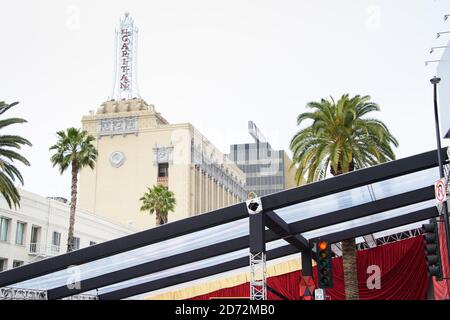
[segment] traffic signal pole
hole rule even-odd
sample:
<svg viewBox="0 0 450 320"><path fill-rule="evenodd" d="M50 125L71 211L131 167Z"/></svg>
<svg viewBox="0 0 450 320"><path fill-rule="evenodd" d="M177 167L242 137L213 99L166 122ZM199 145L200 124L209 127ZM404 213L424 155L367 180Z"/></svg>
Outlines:
<svg viewBox="0 0 450 320"><path fill-rule="evenodd" d="M442 280L443 276L443 269L442 258L440 252L440 248L441 248L439 239L438 224L434 218L431 223L422 225L422 227L425 245L425 251L427 264L428 274L435 277L438 281Z"/></svg>
<svg viewBox="0 0 450 320"><path fill-rule="evenodd" d="M331 245L328 241L320 240L315 244L317 257L316 262L317 260L318 287L322 289L329 288L333 287L333 275L332 266L331 249Z"/></svg>
<svg viewBox="0 0 450 320"><path fill-rule="evenodd" d="M442 158L441 151L441 142L440 131L438 110L437 95L437 86L441 79L437 77L434 77L429 81L433 84L434 104L435 126L436 132L437 147L440 178L444 178L445 177ZM450 266L450 231L448 210L447 199L443 203L443 209L444 223L446 235L445 240L446 238L447 250L447 260Z"/></svg>

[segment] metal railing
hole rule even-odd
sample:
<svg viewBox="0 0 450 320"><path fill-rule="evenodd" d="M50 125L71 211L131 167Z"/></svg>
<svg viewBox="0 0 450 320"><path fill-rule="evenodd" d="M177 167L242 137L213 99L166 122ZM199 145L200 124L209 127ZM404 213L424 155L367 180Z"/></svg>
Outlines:
<svg viewBox="0 0 450 320"><path fill-rule="evenodd" d="M168 176L164 177L157 177L157 183L158 185L162 185L166 187L168 187Z"/></svg>
<svg viewBox="0 0 450 320"><path fill-rule="evenodd" d="M45 290L25 289L21 288L3 287L4 288L0 288L0 300L47 300L47 293Z"/></svg>
<svg viewBox="0 0 450 320"><path fill-rule="evenodd" d="M50 248L51 253L55 255L60 253L60 249L61 249L59 245L51 245Z"/></svg>
<svg viewBox="0 0 450 320"><path fill-rule="evenodd" d="M29 246L29 254L33 255L44 256L51 256L58 255L60 252L60 246L56 245L49 245L41 243L30 243Z"/></svg>
<svg viewBox="0 0 450 320"><path fill-rule="evenodd" d="M33 254L37 254L40 253L40 244L38 243L30 243L29 248L29 253Z"/></svg>
<svg viewBox="0 0 450 320"><path fill-rule="evenodd" d="M0 288L0 300L47 300L47 291L45 290L30 289L24 288L6 287L2 287L4 288ZM64 300L98 300L98 297L96 295L88 294L80 294L61 299Z"/></svg>

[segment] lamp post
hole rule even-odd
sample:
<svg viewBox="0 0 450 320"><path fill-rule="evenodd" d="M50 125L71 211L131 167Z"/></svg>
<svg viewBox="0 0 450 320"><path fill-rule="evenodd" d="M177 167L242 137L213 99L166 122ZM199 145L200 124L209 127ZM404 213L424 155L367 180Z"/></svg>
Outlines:
<svg viewBox="0 0 450 320"><path fill-rule="evenodd" d="M429 61L425 61L425 66L427 67L429 63L436 63L441 61L439 60L427 60Z"/></svg>
<svg viewBox="0 0 450 320"><path fill-rule="evenodd" d="M429 81L433 84L434 98L434 108L435 122L436 134L438 153L438 158L440 177L441 178L445 177L442 159L441 150L440 128L439 125L438 107L437 98L437 86L441 80L441 79L435 76ZM443 208L444 224L446 233L447 251L447 258L450 263L450 235L449 218L448 211L447 200L443 202Z"/></svg>
<svg viewBox="0 0 450 320"><path fill-rule="evenodd" d="M446 46L434 46L436 47L432 47L430 50L430 54L432 54L433 53L435 49L443 49L448 47Z"/></svg>
<svg viewBox="0 0 450 320"><path fill-rule="evenodd" d="M450 31L444 31L442 32L438 32L436 35L437 40L439 38L441 38L439 37L443 34L449 34L450 32Z"/></svg>

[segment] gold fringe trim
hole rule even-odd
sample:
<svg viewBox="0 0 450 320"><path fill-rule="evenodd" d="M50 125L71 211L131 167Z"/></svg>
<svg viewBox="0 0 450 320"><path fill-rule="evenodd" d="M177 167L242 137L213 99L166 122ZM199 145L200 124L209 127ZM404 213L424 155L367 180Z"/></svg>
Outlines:
<svg viewBox="0 0 450 320"><path fill-rule="evenodd" d="M219 279L205 283L186 288L181 288L177 290L153 296L146 297L145 300L183 300L216 291L221 289L233 287L250 281L250 276L249 272L247 272L225 278ZM267 276L270 277L281 275L302 269L301 268L301 258L297 258L285 262L273 265L267 267Z"/></svg>

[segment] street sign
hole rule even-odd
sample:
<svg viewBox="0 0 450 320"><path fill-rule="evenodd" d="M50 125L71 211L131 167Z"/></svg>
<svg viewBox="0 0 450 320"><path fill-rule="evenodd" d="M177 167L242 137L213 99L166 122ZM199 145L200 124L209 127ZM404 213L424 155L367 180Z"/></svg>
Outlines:
<svg viewBox="0 0 450 320"><path fill-rule="evenodd" d="M446 183L444 178L440 178L435 184L435 197L437 202L442 203L446 201L447 197Z"/></svg>
<svg viewBox="0 0 450 320"><path fill-rule="evenodd" d="M315 292L315 300L325 300L325 294L324 289L318 288L319 289L315 289L314 294Z"/></svg>

